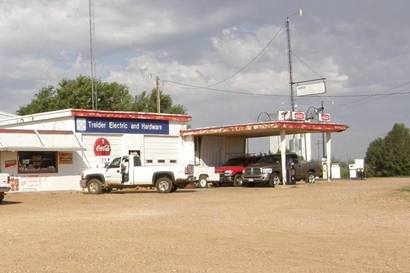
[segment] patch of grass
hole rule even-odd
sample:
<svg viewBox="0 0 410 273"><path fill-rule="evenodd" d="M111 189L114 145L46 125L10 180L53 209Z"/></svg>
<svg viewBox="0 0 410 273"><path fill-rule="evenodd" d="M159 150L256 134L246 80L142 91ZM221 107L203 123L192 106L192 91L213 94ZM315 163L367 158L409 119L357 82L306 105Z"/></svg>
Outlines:
<svg viewBox="0 0 410 273"><path fill-rule="evenodd" d="M402 197L403 197L408 200L410 200L410 186L406 186L404 187L399 190Z"/></svg>

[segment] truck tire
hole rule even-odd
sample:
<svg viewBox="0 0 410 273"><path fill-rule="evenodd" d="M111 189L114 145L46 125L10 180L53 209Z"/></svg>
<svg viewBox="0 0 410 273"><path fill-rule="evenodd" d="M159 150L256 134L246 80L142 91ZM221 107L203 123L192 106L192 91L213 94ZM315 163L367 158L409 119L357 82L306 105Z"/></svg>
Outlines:
<svg viewBox="0 0 410 273"><path fill-rule="evenodd" d="M316 182L316 178L313 172L310 172L306 178L305 181L307 183L312 184Z"/></svg>
<svg viewBox="0 0 410 273"><path fill-rule="evenodd" d="M88 181L87 186L88 192L91 194L101 194L103 192L103 188L102 183L99 179L95 178L92 178Z"/></svg>
<svg viewBox="0 0 410 273"><path fill-rule="evenodd" d="M208 186L208 177L204 175L201 175L199 178L197 185L198 183L198 187L203 188L207 188Z"/></svg>
<svg viewBox="0 0 410 273"><path fill-rule="evenodd" d="M244 183L242 174L236 174L234 177L233 186L235 187L239 187L244 186Z"/></svg>
<svg viewBox="0 0 410 273"><path fill-rule="evenodd" d="M156 181L156 184L155 182L157 192L162 193L170 193L172 190L174 186L172 181L168 177L162 176L163 177L159 177Z"/></svg>
<svg viewBox="0 0 410 273"><path fill-rule="evenodd" d="M273 173L270 178L268 184L271 187L275 187L279 185L281 181L280 180L279 174L277 173Z"/></svg>
<svg viewBox="0 0 410 273"><path fill-rule="evenodd" d="M5 195L4 192L0 192L0 202L1 204L3 200Z"/></svg>
<svg viewBox="0 0 410 273"><path fill-rule="evenodd" d="M173 192L177 191L178 187L175 185L173 185L171 192Z"/></svg>

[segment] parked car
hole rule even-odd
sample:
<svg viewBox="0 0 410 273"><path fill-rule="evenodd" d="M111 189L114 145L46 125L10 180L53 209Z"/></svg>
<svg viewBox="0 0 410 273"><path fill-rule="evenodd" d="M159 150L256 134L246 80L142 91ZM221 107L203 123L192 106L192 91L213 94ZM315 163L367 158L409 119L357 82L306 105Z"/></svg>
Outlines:
<svg viewBox="0 0 410 273"><path fill-rule="evenodd" d="M85 170L81 174L81 178L80 185L83 189L87 188L89 193L97 194L114 189L133 188L142 186L151 187L156 187L157 191L161 193L175 192L179 188L183 188L188 184L194 181L193 170L193 165L152 165L142 166L141 161L138 155L132 156L126 156L113 158L106 168L92 169Z"/></svg>
<svg viewBox="0 0 410 273"><path fill-rule="evenodd" d="M10 186L8 185L9 175L10 174L4 173L0 173L0 203L4 200L5 196L5 192L11 191L10 190Z"/></svg>
<svg viewBox="0 0 410 273"><path fill-rule="evenodd" d="M265 184L274 187L282 182L281 180L282 176L281 158L281 154L274 154L261 157L256 163L250 165L245 169L243 177L243 185ZM291 153L286 155L286 167L289 173L288 184L293 184L302 179L307 183L314 183L317 177L322 177L322 165L318 162L309 162L300 160L296 154Z"/></svg>
<svg viewBox="0 0 410 273"><path fill-rule="evenodd" d="M219 184L232 184L235 186L242 186L243 182L243 172L246 166L256 162L262 157L258 156L243 156L239 157L232 158L227 161L221 166L215 168L216 173L220 174Z"/></svg>

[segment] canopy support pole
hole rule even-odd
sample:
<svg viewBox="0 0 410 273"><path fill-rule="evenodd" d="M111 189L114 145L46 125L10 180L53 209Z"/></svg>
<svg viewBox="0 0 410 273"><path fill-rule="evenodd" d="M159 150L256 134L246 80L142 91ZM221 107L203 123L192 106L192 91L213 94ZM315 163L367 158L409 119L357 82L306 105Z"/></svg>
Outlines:
<svg viewBox="0 0 410 273"><path fill-rule="evenodd" d="M281 160L281 169L283 185L286 185L287 181L286 164L286 134L284 130L280 131L280 142Z"/></svg>
<svg viewBox="0 0 410 273"><path fill-rule="evenodd" d="M331 133L329 132L327 132L326 135L326 158L327 172L327 176L329 183L331 180L331 145L332 141L331 137Z"/></svg>

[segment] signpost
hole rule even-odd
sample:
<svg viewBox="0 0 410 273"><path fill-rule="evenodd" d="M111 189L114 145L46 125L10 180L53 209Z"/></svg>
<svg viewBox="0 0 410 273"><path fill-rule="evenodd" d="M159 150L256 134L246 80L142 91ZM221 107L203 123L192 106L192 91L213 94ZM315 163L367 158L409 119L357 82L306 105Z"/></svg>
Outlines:
<svg viewBox="0 0 410 273"><path fill-rule="evenodd" d="M305 81L297 82L293 83L296 85L296 95L299 96L306 96L320 94L326 93L326 85L325 80L323 77L322 79L318 79Z"/></svg>

